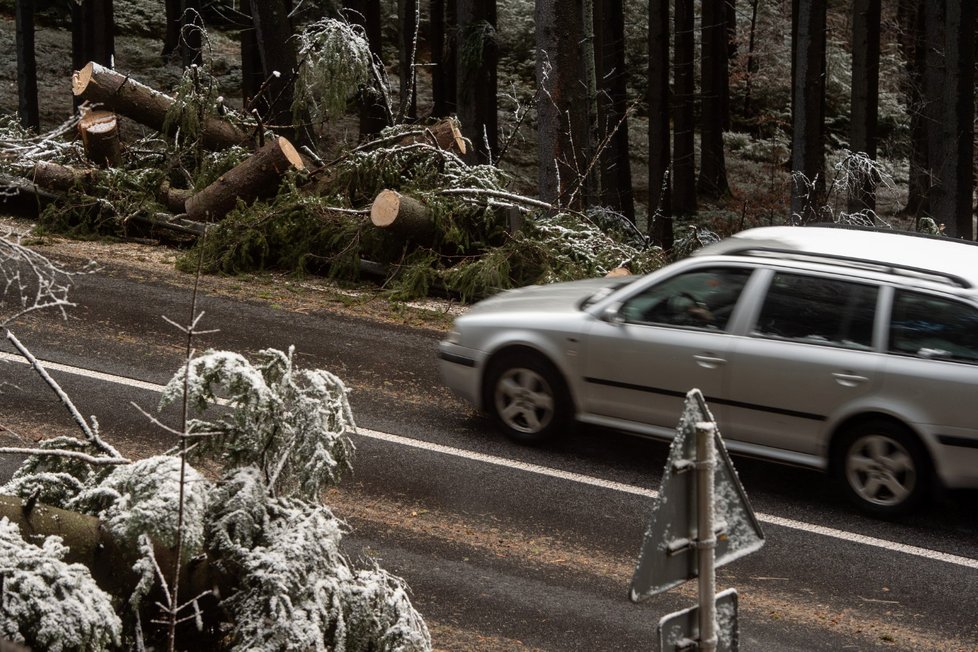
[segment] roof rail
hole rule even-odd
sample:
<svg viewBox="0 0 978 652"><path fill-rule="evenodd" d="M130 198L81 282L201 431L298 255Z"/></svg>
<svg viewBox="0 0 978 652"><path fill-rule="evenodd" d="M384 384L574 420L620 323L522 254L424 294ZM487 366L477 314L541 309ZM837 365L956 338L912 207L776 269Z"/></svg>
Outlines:
<svg viewBox="0 0 978 652"><path fill-rule="evenodd" d="M724 251L724 255L758 256L788 260L816 262L829 261L835 264L853 268L873 270L891 274L939 282L966 289L973 288L972 283L959 275L889 262L832 254L751 245L745 242L744 246Z"/></svg>
<svg viewBox="0 0 978 652"><path fill-rule="evenodd" d="M973 246L978 246L978 241L974 241L961 238L954 238L942 235L900 230L885 227L843 224L831 222L826 222L822 223L811 223L802 228L814 227L825 228L882 233L942 241Z"/></svg>

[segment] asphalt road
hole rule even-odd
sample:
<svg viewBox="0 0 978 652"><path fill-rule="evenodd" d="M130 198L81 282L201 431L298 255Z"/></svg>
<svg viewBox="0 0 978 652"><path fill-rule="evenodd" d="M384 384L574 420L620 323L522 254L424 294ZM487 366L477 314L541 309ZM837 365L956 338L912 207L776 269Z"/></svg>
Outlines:
<svg viewBox="0 0 978 652"><path fill-rule="evenodd" d="M357 318L331 299L285 300L288 288L262 292L264 299L247 301L209 292L206 278L198 307L206 312L202 327L221 331L201 337L195 345L251 353L263 348L295 346L298 364L331 370L347 382L359 428L354 474L329 493L328 501L351 528L345 546L354 558L373 559L407 580L440 650L654 650L659 618L696 603L695 584L688 584L635 605L628 601L628 588L668 450L666 445L604 431L578 430L549 448L533 449L513 445L494 432L487 420L448 394L439 383L434 352L441 332ZM734 462L765 532L764 548L718 570L717 589L737 588L741 650L978 650L978 492L952 493L920 513L897 522L874 521L853 511L829 480L819 474L735 457ZM68 322L54 313L33 315L12 329L38 358L68 366L52 372L86 415L97 415L104 436L132 455L149 455L174 443L130 405L130 401L153 410L158 397L151 386L165 383L183 359L183 336L161 319L161 314L184 323L190 308L188 290L119 268L79 279ZM24 437L72 432L72 422L47 389L21 363L0 361L0 424Z"/></svg>

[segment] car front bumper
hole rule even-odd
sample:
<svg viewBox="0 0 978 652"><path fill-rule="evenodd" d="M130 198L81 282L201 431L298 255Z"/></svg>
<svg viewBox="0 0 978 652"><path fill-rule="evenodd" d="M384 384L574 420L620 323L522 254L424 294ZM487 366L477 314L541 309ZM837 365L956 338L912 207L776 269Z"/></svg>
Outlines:
<svg viewBox="0 0 978 652"><path fill-rule="evenodd" d="M482 352L455 344L447 341L441 341L439 345L438 355L440 372L444 384L456 394L477 408L481 408L481 388L482 364L485 356Z"/></svg>

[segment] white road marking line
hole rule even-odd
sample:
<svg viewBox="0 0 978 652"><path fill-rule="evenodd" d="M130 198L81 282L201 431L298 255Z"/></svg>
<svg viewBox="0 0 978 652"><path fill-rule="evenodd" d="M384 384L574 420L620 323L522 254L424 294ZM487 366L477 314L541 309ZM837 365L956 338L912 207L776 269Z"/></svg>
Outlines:
<svg viewBox="0 0 978 652"><path fill-rule="evenodd" d="M364 437L441 454L597 487L656 499L658 492L654 490L519 461L442 445L358 427L358 434ZM808 523L757 512L756 517L760 522L877 548L978 570L978 560ZM46 369L160 393L165 386L157 384L53 362L41 361ZM27 364L22 357L0 351L0 359Z"/></svg>

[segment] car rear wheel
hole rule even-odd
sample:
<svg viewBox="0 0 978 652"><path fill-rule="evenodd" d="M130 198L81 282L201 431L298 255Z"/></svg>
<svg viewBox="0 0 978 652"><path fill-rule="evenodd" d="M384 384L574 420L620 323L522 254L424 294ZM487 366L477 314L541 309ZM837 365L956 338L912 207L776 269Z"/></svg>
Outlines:
<svg viewBox="0 0 978 652"><path fill-rule="evenodd" d="M855 427L846 434L841 446L837 465L849 497L864 511L879 516L895 516L906 513L918 505L924 498L928 490L930 473L928 459L921 445L914 435L898 424L882 420L873 420Z"/></svg>
<svg viewBox="0 0 978 652"><path fill-rule="evenodd" d="M527 444L539 443L550 439L567 426L572 409L568 392L562 378L549 362L535 354L508 355L493 362L488 372L485 385L484 405L505 434L513 440Z"/></svg>

